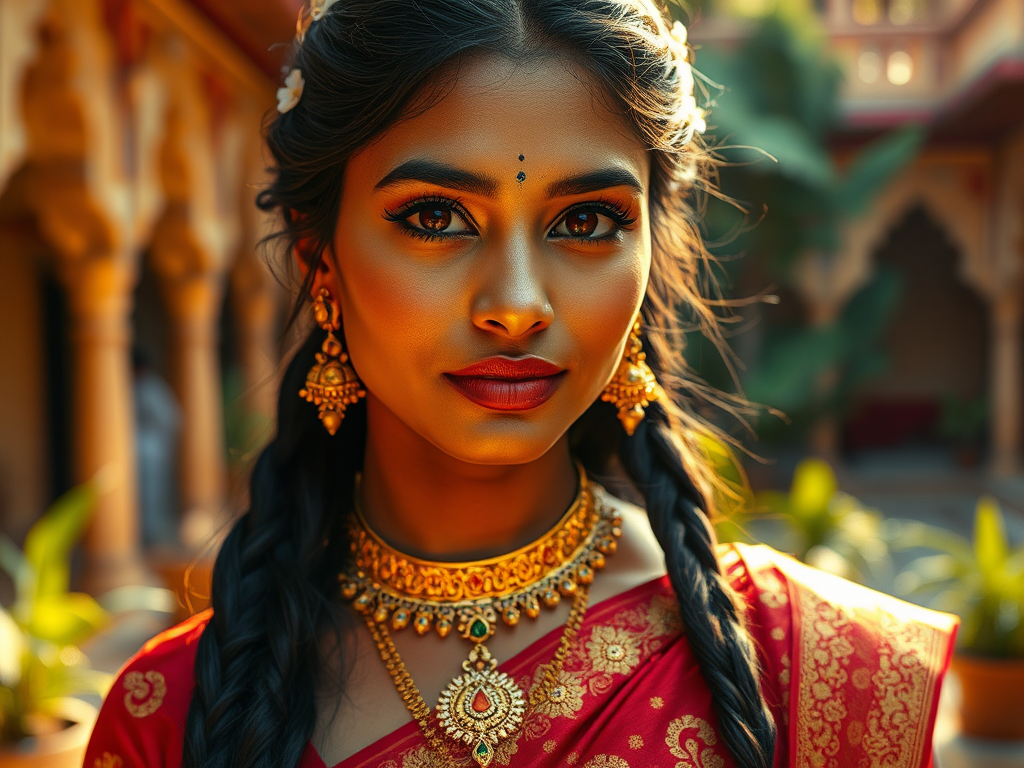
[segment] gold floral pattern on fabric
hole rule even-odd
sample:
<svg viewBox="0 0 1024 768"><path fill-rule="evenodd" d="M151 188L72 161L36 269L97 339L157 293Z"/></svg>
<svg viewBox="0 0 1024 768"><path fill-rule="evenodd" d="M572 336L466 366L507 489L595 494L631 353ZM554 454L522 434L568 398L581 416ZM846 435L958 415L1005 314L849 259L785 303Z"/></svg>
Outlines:
<svg viewBox="0 0 1024 768"><path fill-rule="evenodd" d="M610 626L598 626L593 629L590 640L585 644L594 669L600 672L627 675L639 663L640 655L636 640L630 632Z"/></svg>
<svg viewBox="0 0 1024 768"><path fill-rule="evenodd" d="M123 699L127 710L133 717L142 718L154 713L162 704L167 692L164 676L160 672L154 671L141 672L133 671L126 674L124 680L124 687L128 690Z"/></svg>
<svg viewBox="0 0 1024 768"><path fill-rule="evenodd" d="M791 660L788 653L782 653L780 659L781 669L778 676L781 692L781 698L783 709L783 716L784 724L788 725L789 721L790 686L791 680Z"/></svg>
<svg viewBox="0 0 1024 768"><path fill-rule="evenodd" d="M784 630L780 627L775 627L771 629L770 635L773 639L777 641L781 641L785 639L786 635Z"/></svg>
<svg viewBox="0 0 1024 768"><path fill-rule="evenodd" d="M768 608L775 609L780 608L789 604L789 599L786 587L774 572L767 572L763 576L759 581L760 592L759 598Z"/></svg>
<svg viewBox="0 0 1024 768"><path fill-rule="evenodd" d="M664 701L661 697L655 696L650 699L650 704L653 709L660 709L664 707Z"/></svg>
<svg viewBox="0 0 1024 768"><path fill-rule="evenodd" d="M379 764L378 768L452 768L443 764L432 750L424 744L405 751L400 757L400 762L391 759Z"/></svg>
<svg viewBox="0 0 1024 768"><path fill-rule="evenodd" d="M883 643L879 650L877 671L871 677L875 696L866 723L863 747L872 764L889 768L915 768L920 764L928 736L924 724L935 692L935 680L926 662L938 652L939 636L934 629L925 625L900 620L889 614L882 614L880 627Z"/></svg>
<svg viewBox="0 0 1024 768"><path fill-rule="evenodd" d="M105 751L101 757L94 759L93 768L123 768L123 759L118 755Z"/></svg>
<svg viewBox="0 0 1024 768"><path fill-rule="evenodd" d="M496 750L492 765L507 766L514 762L511 757L518 751L521 740L530 741L542 739L545 746L550 740L553 721L563 718L574 720L584 708L586 697L602 697L615 687L614 675L630 675L641 662L663 648L667 639L680 633L682 624L677 605L669 595L661 593L644 602L625 607L592 627L581 632L568 654L556 684L542 702L528 709L520 730ZM524 690L534 690L540 683L544 668L537 668L532 674L518 677L516 681ZM665 703L660 698L651 700L652 707L659 708ZM571 753L565 761L572 766Z"/></svg>
<svg viewBox="0 0 1024 768"><path fill-rule="evenodd" d="M685 715L670 722L665 740L671 754L680 759L674 768L723 768L725 759L717 754L714 747L717 743L717 735L711 725L704 719L690 715Z"/></svg>
<svg viewBox="0 0 1024 768"><path fill-rule="evenodd" d="M628 762L623 758L613 755L608 755L600 754L585 763L584 768L629 768Z"/></svg>
<svg viewBox="0 0 1024 768"><path fill-rule="evenodd" d="M644 741L642 736L638 734L634 734L629 737L628 741L630 748L635 750L640 749L644 746Z"/></svg>
<svg viewBox="0 0 1024 768"><path fill-rule="evenodd" d="M847 668L855 649L846 637L851 625L851 618L844 608L824 601L808 590L801 590L801 601L803 645L801 649L801 664L797 711L797 756L814 768L836 768L839 764L836 757L840 749L840 733L842 722L847 717L845 685L848 680Z"/></svg>
<svg viewBox="0 0 1024 768"><path fill-rule="evenodd" d="M678 605L675 599L666 595L654 595L647 610L647 618L652 633L656 635L672 636L681 633L683 629L682 621Z"/></svg>
<svg viewBox="0 0 1024 768"><path fill-rule="evenodd" d="M853 671L851 675L851 680L854 686L859 689L865 690L871 686L871 674L868 668L862 667Z"/></svg>
<svg viewBox="0 0 1024 768"><path fill-rule="evenodd" d="M549 754L554 752L557 747L557 741L553 740L548 740L544 742L543 747L544 752Z"/></svg>
<svg viewBox="0 0 1024 768"><path fill-rule="evenodd" d="M795 720L791 765L795 768L919 768L930 763L927 747L933 723L931 711L946 664L956 624L955 617L923 609L808 567L774 552L772 568L790 583L797 609L793 631L792 675L796 675L789 710ZM761 569L754 571L754 582L760 581Z"/></svg>
<svg viewBox="0 0 1024 768"><path fill-rule="evenodd" d="M535 671L533 685L530 690L529 700L534 701L536 697L540 697L540 701L532 706L535 712L550 717L573 717L583 708L583 697L586 691L581 681L582 674L567 671L563 668L556 679L555 684L545 691L544 676L545 669L542 665Z"/></svg>

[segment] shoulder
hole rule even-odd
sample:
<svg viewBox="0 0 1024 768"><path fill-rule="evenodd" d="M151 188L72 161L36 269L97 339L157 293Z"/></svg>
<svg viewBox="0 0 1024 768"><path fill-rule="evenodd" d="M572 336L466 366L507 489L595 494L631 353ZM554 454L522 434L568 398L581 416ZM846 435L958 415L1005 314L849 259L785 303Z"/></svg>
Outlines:
<svg viewBox="0 0 1024 768"><path fill-rule="evenodd" d="M788 722L788 748L794 765L816 754L838 755L836 767L878 764L912 768L930 765L931 740L941 683L950 662L958 620L955 616L925 609L810 567L765 546L730 545L721 553L723 566L748 607L752 633L774 678L770 681L785 705L782 727Z"/></svg>
<svg viewBox="0 0 1024 768"><path fill-rule="evenodd" d="M143 646L125 665L117 676L105 700L88 747L85 765L162 766L175 766L180 764L183 733L194 687L194 664L198 642L212 615L212 611L204 611L154 637Z"/></svg>

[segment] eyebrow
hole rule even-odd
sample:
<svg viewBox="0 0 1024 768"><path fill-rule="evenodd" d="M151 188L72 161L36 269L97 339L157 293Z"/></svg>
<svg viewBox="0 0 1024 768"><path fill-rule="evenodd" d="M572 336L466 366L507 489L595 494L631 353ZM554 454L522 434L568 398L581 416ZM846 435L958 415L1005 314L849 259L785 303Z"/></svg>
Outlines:
<svg viewBox="0 0 1024 768"><path fill-rule="evenodd" d="M494 198L498 188L498 182L494 179L431 160L414 159L402 163L387 174L374 186L379 190L405 182L414 181L435 184L457 190ZM636 176L626 169L612 167L569 177L550 183L546 189L548 198L578 195L618 186L628 187L638 194L644 194L644 186Z"/></svg>
<svg viewBox="0 0 1024 768"><path fill-rule="evenodd" d="M495 196L498 186L497 180L429 160L415 159L403 163L384 176L374 187L378 190L407 181L416 181L435 184L457 190L491 197Z"/></svg>
<svg viewBox="0 0 1024 768"><path fill-rule="evenodd" d="M644 187L638 178L628 170L621 168L608 168L567 178L551 183L547 188L547 194L549 198L578 195L613 187L622 186L628 187L638 194L644 194Z"/></svg>

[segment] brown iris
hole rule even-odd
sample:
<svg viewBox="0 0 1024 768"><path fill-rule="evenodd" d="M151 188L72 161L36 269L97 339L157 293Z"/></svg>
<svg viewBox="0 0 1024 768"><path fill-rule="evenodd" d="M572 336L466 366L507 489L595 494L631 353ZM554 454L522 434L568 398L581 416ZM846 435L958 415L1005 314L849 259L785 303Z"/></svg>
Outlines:
<svg viewBox="0 0 1024 768"><path fill-rule="evenodd" d="M581 211L569 213L566 218L566 228L570 235L580 237L587 237L593 234L597 227L598 223L598 214L593 212Z"/></svg>
<svg viewBox="0 0 1024 768"><path fill-rule="evenodd" d="M450 210L439 207L423 209L419 214L419 222L422 227L428 230L435 231L443 231L451 224L452 214Z"/></svg>

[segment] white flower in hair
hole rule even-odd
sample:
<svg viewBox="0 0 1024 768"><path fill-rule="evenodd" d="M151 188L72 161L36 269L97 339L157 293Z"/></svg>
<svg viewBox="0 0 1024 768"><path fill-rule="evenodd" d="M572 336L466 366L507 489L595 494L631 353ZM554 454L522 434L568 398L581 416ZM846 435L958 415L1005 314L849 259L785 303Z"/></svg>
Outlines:
<svg viewBox="0 0 1024 768"><path fill-rule="evenodd" d="M688 33L686 28L680 21L675 21L672 26L669 33L673 41L681 48L685 48L687 45Z"/></svg>
<svg viewBox="0 0 1024 768"><path fill-rule="evenodd" d="M313 0L311 7L310 16L313 21L316 21L322 18L328 10L337 0Z"/></svg>
<svg viewBox="0 0 1024 768"><path fill-rule="evenodd" d="M303 92L304 86L304 82L300 69L293 69L288 75L285 80L285 86L277 90L278 108L279 113L286 113L298 104Z"/></svg>

